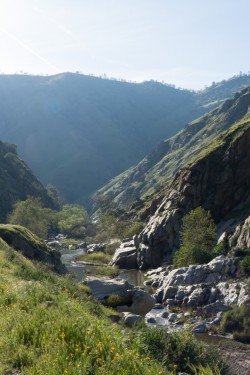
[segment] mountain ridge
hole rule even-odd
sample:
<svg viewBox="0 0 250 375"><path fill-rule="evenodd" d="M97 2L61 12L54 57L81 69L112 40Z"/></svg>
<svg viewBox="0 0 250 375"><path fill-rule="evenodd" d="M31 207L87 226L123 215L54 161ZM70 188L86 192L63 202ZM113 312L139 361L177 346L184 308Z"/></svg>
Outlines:
<svg viewBox="0 0 250 375"><path fill-rule="evenodd" d="M207 111L206 104L212 109L217 102L228 97L227 80L222 85L223 89L217 95L216 87L206 89L205 98L202 92L197 93L176 88L169 85L151 81L138 84L123 82L71 73L66 73L53 76L0 76L0 138L18 145L20 155L31 167L40 180L45 184L49 183L56 186L67 201L87 204L90 195L116 175L136 164L161 140L173 135L187 123ZM250 75L240 79L234 78L235 85L238 89L250 81Z"/></svg>

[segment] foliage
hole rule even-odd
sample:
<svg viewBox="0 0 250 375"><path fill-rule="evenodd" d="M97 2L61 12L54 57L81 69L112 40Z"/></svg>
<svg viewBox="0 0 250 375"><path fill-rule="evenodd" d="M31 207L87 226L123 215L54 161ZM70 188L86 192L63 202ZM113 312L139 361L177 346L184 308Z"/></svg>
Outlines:
<svg viewBox="0 0 250 375"><path fill-rule="evenodd" d="M197 374L195 368L202 366L205 367L210 368L212 374L216 373L218 374L223 373L224 365L222 358L214 347L205 345L204 343L197 341L192 333L188 330L180 332L169 332L165 329L157 327L142 327L140 325L136 334L142 344L141 349L140 350L156 359L163 364L167 370L175 369L176 373L184 371L190 374Z"/></svg>
<svg viewBox="0 0 250 375"><path fill-rule="evenodd" d="M110 294L105 301L105 305L109 307L115 308L119 306L122 306L131 304L131 298L128 296L124 296L117 294Z"/></svg>
<svg viewBox="0 0 250 375"><path fill-rule="evenodd" d="M242 272L243 273L247 276L250 276L250 255L246 255L240 262L240 268Z"/></svg>
<svg viewBox="0 0 250 375"><path fill-rule="evenodd" d="M226 332L233 333L234 339L238 340L239 341L250 343L250 306L244 306L238 307L236 306L231 310L223 314L223 315L220 326L221 330L225 333Z"/></svg>
<svg viewBox="0 0 250 375"><path fill-rule="evenodd" d="M85 236L85 226L87 222L88 218L87 212L84 207L76 204L66 204L58 214L58 226L60 231L64 234L71 236L75 238L84 238Z"/></svg>
<svg viewBox="0 0 250 375"><path fill-rule="evenodd" d="M49 228L54 226L56 221L55 216L55 211L48 208L44 208L39 198L30 197L24 201L20 201L15 204L13 211L9 214L8 219L9 223L23 226L27 228L38 236L42 238L47 238Z"/></svg>
<svg viewBox="0 0 250 375"><path fill-rule="evenodd" d="M216 228L211 216L210 212L205 211L202 207L199 207L184 216L183 221L181 235L181 246L179 250L176 254L174 259L174 263L176 267L187 266L191 264L195 264L206 263L212 259L213 255L212 251L215 240Z"/></svg>

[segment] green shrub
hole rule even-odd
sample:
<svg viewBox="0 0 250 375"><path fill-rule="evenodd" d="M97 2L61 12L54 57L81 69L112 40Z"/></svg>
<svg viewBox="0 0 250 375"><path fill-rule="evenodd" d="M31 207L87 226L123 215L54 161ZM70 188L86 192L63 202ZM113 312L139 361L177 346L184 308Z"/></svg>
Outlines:
<svg viewBox="0 0 250 375"><path fill-rule="evenodd" d="M220 327L223 333L232 333L234 338L235 339L239 341L244 342L250 343L250 306L242 306L240 307L235 307L231 310L225 313L224 314L221 321Z"/></svg>
<svg viewBox="0 0 250 375"><path fill-rule="evenodd" d="M250 255L246 255L240 262L240 268L241 272L248 276L250 276Z"/></svg>
<svg viewBox="0 0 250 375"><path fill-rule="evenodd" d="M114 308L120 306L129 305L132 303L132 299L128 296L124 296L113 294L109 296L108 297L105 302L105 304L106 306Z"/></svg>
<svg viewBox="0 0 250 375"><path fill-rule="evenodd" d="M197 374L196 369L201 366L211 370L210 374L218 374L223 373L225 366L223 361L217 350L213 347L197 341L193 334L189 331L175 332L168 333L166 329L155 327L140 327L136 334L137 334L142 345L141 350L154 358L155 358L165 366L167 370L171 370L175 369L176 373L184 371L190 374Z"/></svg>
<svg viewBox="0 0 250 375"><path fill-rule="evenodd" d="M187 266L191 264L200 264L209 262L214 256L212 250L214 245L216 233L216 227L212 219L210 212L205 211L202 207L198 207L183 217L183 221L181 233L181 247L177 252L174 258L174 265L177 267Z"/></svg>

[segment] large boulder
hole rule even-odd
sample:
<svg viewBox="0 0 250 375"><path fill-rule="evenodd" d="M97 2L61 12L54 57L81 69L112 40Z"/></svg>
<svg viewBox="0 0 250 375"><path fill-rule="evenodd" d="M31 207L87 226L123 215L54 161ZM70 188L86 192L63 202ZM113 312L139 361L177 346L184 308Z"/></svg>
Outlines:
<svg viewBox="0 0 250 375"><path fill-rule="evenodd" d="M95 298L102 302L106 302L105 301L109 296L114 295L118 295L122 297L128 298L131 296L131 292L133 288L133 285L132 285L125 280L121 279L104 279L100 279L94 278L96 279L92 279L85 282L88 287L90 288L92 293Z"/></svg>
<svg viewBox="0 0 250 375"><path fill-rule="evenodd" d="M112 259L110 264L118 266L119 268L132 269L136 269L137 267L137 250L136 248L134 239L130 240L130 239L121 244L119 248L116 251Z"/></svg>
<svg viewBox="0 0 250 375"><path fill-rule="evenodd" d="M128 312L144 316L145 315L152 309L156 302L156 299L151 295L143 290L139 289L136 289L132 291L132 304L129 306L120 306L117 308L119 311Z"/></svg>

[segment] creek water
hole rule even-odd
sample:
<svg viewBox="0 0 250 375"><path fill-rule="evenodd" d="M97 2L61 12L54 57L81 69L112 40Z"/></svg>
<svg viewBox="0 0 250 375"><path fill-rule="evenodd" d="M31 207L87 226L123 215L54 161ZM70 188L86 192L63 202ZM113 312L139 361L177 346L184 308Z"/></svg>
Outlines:
<svg viewBox="0 0 250 375"><path fill-rule="evenodd" d="M71 249L62 248L60 250L62 263L66 266L67 270L73 274L77 282L80 282L85 275L86 269L93 267L93 266L85 264L77 263L76 258L84 254L85 254L85 250L81 249L69 250ZM143 286L144 279L143 272L136 270L121 270L120 274L117 277L117 279L125 279L131 284L135 286Z"/></svg>

